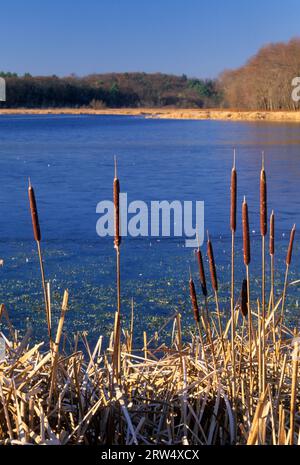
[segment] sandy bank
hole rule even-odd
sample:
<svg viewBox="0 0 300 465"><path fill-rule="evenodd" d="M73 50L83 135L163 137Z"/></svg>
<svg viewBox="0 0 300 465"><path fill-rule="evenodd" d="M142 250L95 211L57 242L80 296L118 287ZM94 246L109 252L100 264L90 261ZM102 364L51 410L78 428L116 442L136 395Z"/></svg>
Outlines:
<svg viewBox="0 0 300 465"><path fill-rule="evenodd" d="M83 115L122 115L143 116L147 118L164 119L181 119L204 120L244 121L259 121L282 122L300 122L300 111L293 112L291 111L278 111L274 112L264 111L254 111L220 110L182 109L165 109L142 108L100 109L98 110L86 108L77 109L71 108L64 108L62 109L1 109L0 114L39 115L44 115L51 114L56 115L60 114Z"/></svg>

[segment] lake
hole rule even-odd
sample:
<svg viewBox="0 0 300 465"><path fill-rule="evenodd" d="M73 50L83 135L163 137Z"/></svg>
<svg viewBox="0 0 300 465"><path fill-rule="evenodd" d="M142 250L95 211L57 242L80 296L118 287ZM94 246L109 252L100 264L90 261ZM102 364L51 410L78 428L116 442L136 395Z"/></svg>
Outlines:
<svg viewBox="0 0 300 465"><path fill-rule="evenodd" d="M0 231L0 256L4 261L0 282L1 302L5 303L15 326L23 331L29 321L33 326L35 339L43 338L46 332L37 253L33 239L27 192L29 176L35 189L39 211L46 276L51 283L53 312L56 319L64 288L70 291L70 308L66 321L66 328L71 336L77 331L88 331L91 340L112 330L115 307L115 255L112 238L99 238L96 233L96 206L99 201L112 198L113 158L117 154L121 192L128 192L128 200L201 200L205 202L205 229L209 229L213 243L221 290L221 304L223 315L229 314L228 292L230 272L229 186L234 146L237 152L238 188L238 206L242 203L243 195L247 196L251 229L252 262L250 268L253 292L260 287L259 178L261 163L261 151L265 150L265 164L268 182L268 206L276 213L276 279L278 294L282 290L285 266L284 261L290 230L294 222L300 224L300 133L298 124L282 124L205 121L161 120L122 116L0 116L0 170L1 174L0 197L1 226ZM178 310L182 313L186 332L192 321L188 290L189 267L191 267L198 289L197 268L192 249L184 247L184 238L127 238L123 239L121 251L122 269L122 312L125 317L130 314L130 301L135 299L136 339L140 339L143 328L153 332L169 316ZM237 297L244 274L241 245L241 217L239 208L237 236ZM298 291L295 286L290 293L288 315L291 320L298 322ZM290 276L291 280L299 278L299 241L296 242Z"/></svg>

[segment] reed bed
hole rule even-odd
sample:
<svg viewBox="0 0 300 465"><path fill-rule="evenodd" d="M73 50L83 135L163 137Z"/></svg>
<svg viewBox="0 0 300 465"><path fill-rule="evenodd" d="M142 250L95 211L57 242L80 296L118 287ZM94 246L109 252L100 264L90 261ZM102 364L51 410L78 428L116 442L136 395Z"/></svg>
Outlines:
<svg viewBox="0 0 300 465"><path fill-rule="evenodd" d="M211 344L208 340L202 345L197 334L192 335L189 342L183 343L181 337L180 318L174 314L172 339L169 345L162 344L154 349L149 338L147 353L131 350L129 339L123 334L124 342L121 347L121 365L120 382L114 376L112 343L106 350L102 346L102 336L93 348L89 347L85 334L80 336L88 356L77 350L70 355L58 350L61 329L58 328L55 353L43 350L43 343L28 347L28 335L18 342L13 329L6 341L6 358L0 364L0 444L194 444L300 444L300 425L298 380L299 372L297 357L292 357L290 341L277 338L275 344L267 338L265 359L266 389L259 394L258 378L259 364L254 343L252 349L253 384L250 383L249 344L244 332L244 317L240 316L234 344L236 369L235 380L235 398L232 397L233 375L228 376L231 372L231 343L227 338L230 325L230 319L224 330L226 357L224 361L221 338L214 332ZM266 321L266 334L272 336L272 313ZM282 330L286 337L293 338L293 332L283 325ZM279 300L275 306L278 310ZM295 343L294 352L298 350Z"/></svg>
<svg viewBox="0 0 300 465"><path fill-rule="evenodd" d="M190 327L190 336L182 340L182 318L179 313L173 314L155 334L143 333L143 347L134 347L134 303L132 299L131 318L125 329L121 320L120 237L119 182L116 172L114 182L116 273L116 303L115 326L106 348L101 335L94 347L90 347L86 334L76 334L73 350L66 352L62 339L64 322L68 315L68 290L62 297L61 315L55 332L51 319L50 286L45 281L42 259L40 261L49 340L32 346L30 342L30 327L22 339L13 327L4 304L0 308L0 321L5 318L8 330L6 334L0 333L5 343L5 356L0 362L0 444L124 444L245 445L300 445L299 340L298 330L288 327L285 322L286 298L290 286L298 285L299 281L289 282L288 277L296 229L292 228L287 254L283 288L274 291L274 265L275 243L274 212L270 218L269 251L272 263L270 277L266 276L264 262L262 277L262 294L258 296L250 295L250 244L248 206L245 198L242 207L242 223L245 275L240 290L235 282L234 264L237 199L237 174L234 162L231 181L231 200L230 227L232 235L231 280L228 315L224 317L219 306L217 268L211 239L208 234L207 252L212 294L209 294L204 260L199 246L195 256L199 269L199 283L190 272L189 287L191 307L195 325ZM267 233L267 212L266 177L263 165L260 180L261 206L260 210L263 262L265 258L265 237ZM34 192L29 193L34 234L40 259L40 235ZM167 326L171 327L168 345L160 339L160 335ZM270 297L266 293L266 282L270 283ZM80 341L85 350L78 350Z"/></svg>

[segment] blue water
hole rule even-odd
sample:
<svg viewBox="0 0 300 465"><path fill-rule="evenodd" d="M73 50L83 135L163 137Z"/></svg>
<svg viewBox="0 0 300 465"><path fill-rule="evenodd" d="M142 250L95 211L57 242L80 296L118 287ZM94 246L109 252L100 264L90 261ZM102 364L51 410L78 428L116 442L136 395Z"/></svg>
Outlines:
<svg viewBox="0 0 300 465"><path fill-rule="evenodd" d="M33 238L27 196L28 176L35 188L39 211L46 275L51 284L54 317L58 315L63 289L67 287L70 293L70 308L66 322L66 328L70 337L77 331L87 330L92 340L102 333L107 334L112 327L115 308L115 258L112 239L98 237L96 233L96 206L99 201L112 198L113 158L117 154L121 190L128 193L128 200L203 200L205 204L205 229L209 229L213 242L221 286L222 310L226 316L229 306L227 296L230 268L229 186L233 147L237 148L238 192L238 204L247 196L251 226L252 252L251 271L254 289L260 285L259 188L259 174L261 163L261 151L265 150L265 163L268 181L269 210L274 208L276 215L277 252L276 261L278 292L282 289L285 252L291 226L296 223L300 224L300 133L298 125L282 124L202 121L158 120L121 116L0 116L0 258L4 259L4 267L0 269L0 285L1 301L6 304L11 318L15 326L23 331L29 319L33 326L35 336L39 338L45 335L44 313L36 248ZM192 249L184 248L184 238L124 238L122 245L122 312L125 317L130 313L130 299L134 297L136 312L136 337L140 338L141 330L148 326L150 332L158 328L164 319L179 310L184 316L185 327L188 332L191 315L187 286L189 265L196 278L196 266ZM244 275L241 251L241 221L239 213L237 236L237 289ZM297 322L298 288L292 288L289 317ZM296 243L291 271L291 280L299 278L299 248Z"/></svg>

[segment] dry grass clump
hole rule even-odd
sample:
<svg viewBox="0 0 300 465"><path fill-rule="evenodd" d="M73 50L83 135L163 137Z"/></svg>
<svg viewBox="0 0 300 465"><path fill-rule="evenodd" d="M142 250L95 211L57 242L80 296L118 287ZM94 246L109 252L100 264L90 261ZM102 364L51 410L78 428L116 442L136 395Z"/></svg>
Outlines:
<svg viewBox="0 0 300 465"><path fill-rule="evenodd" d="M231 359L231 344L227 338L231 321L228 321L224 331L226 357L224 361L221 338L215 332L213 336L214 359L211 345L208 340L202 345L197 334L191 336L190 342L184 344L181 338L181 321L178 315L174 316L171 342L168 347L162 344L154 350L151 346L153 339L147 344L147 358L140 352L131 352L129 339L123 334L125 342L121 345L121 365L120 382L114 375L112 358L113 350L112 344L105 351L100 337L94 348L90 348L84 334L79 336L85 347L87 358L77 349L70 355L58 350L62 326L61 320L57 331L55 352L43 350L43 344L28 347L28 332L21 341L16 340L13 329L6 341L7 356L0 364L0 444L198 444L281 444L300 443L299 393L297 389L298 362L292 358L290 341L277 339L274 345L271 341L273 317L272 312L266 322L267 339L265 365L267 387L264 392L259 392L258 378L259 364L254 340L252 347L252 359L253 381L250 385L249 345L244 333L244 320L236 307L235 316L239 322L234 343L236 367L235 380L235 398L232 397L233 377ZM282 327L285 337L292 337L292 332L288 328ZM276 303L275 312L280 304L280 300Z"/></svg>

